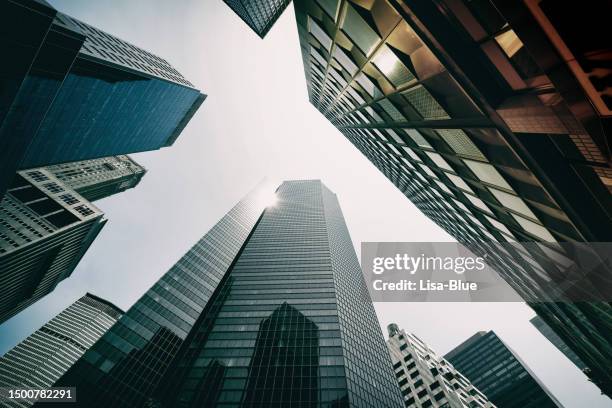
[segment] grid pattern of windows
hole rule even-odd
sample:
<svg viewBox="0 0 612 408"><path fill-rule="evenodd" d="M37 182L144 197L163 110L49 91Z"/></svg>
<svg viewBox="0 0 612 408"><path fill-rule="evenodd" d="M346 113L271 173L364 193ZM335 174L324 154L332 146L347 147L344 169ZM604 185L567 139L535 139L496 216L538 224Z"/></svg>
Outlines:
<svg viewBox="0 0 612 408"><path fill-rule="evenodd" d="M0 202L0 279L2 286L0 293L0 322L9 318L47 294L62 280L69 276L76 265L105 223L102 212L84 200L44 169L18 172L6 194Z"/></svg>
<svg viewBox="0 0 612 408"><path fill-rule="evenodd" d="M76 386L79 390L78 404L88 407L128 407L141 406L147 402L193 325L222 279L260 215L265 203L264 197L268 187L264 184L254 190L231 210L134 304L112 328L82 356L64 376L58 380L57 385Z"/></svg>
<svg viewBox="0 0 612 408"><path fill-rule="evenodd" d="M90 56L103 59L113 63L122 65L127 68L142 72L174 82L189 87L194 86L188 81L164 59L142 49L79 20L62 13L58 13L56 17L59 21L72 27L78 27L77 31L80 31L87 36L80 53Z"/></svg>
<svg viewBox="0 0 612 408"><path fill-rule="evenodd" d="M116 322L123 312L108 302L90 294L86 294L0 358L0 386L15 388L27 387L34 388L48 388L91 346ZM27 407L32 405L34 401L24 400L3 401L6 407Z"/></svg>
<svg viewBox="0 0 612 408"><path fill-rule="evenodd" d="M28 143L20 147L21 169L158 149L172 144L191 119L205 98L200 92L165 60L67 15L57 13L54 24L60 27L56 32L73 33L70 40L52 40L57 43L44 53L45 59L37 58L36 75L28 76L20 103L27 110L20 114L29 119L26 124L20 115L14 128L19 129ZM61 41L69 42L79 54L70 57L60 73L57 60L64 57L66 45Z"/></svg>
<svg viewBox="0 0 612 408"><path fill-rule="evenodd" d="M257 35L263 38L271 28L282 13L289 4L291 0L223 0Z"/></svg>
<svg viewBox="0 0 612 408"><path fill-rule="evenodd" d="M389 337L387 344L392 360L396 378L400 387L406 408L462 408L466 407L477 408L496 408L485 395L475 387L445 359L438 356L431 348L415 335L399 329L395 324L388 325Z"/></svg>
<svg viewBox="0 0 612 408"><path fill-rule="evenodd" d="M538 242L555 251L557 242L610 241L612 197L609 193L610 175L597 152L606 136L589 123L589 132L582 127L552 82L538 67L521 34L530 35L513 29L500 12L504 8L510 18L519 14L498 0L445 2L445 10L431 2L367 1L340 0L331 2L295 0L294 4L309 100L321 113L430 219L474 252L483 254L479 247L488 242ZM554 328L575 351L588 361L590 375L610 393L612 352L609 304L559 308L550 304L538 308L556 323ZM527 254L527 266L493 253L490 263L524 299L546 298L550 288L538 276L552 282L553 271L531 260L539 254Z"/></svg>
<svg viewBox="0 0 612 408"><path fill-rule="evenodd" d="M558 408L562 406L535 376L501 340L493 331L479 332L447 354L445 358L449 361L477 387L488 396L491 401L500 407L509 408Z"/></svg>
<svg viewBox="0 0 612 408"><path fill-rule="evenodd" d="M185 407L215 406L278 407L398 407L401 401L376 317L335 195L318 181L291 181L282 183L277 192L278 202L266 210L230 271L196 324L167 378L170 385L160 393L168 406Z"/></svg>
<svg viewBox="0 0 612 408"><path fill-rule="evenodd" d="M126 155L122 155L58 164L44 167L44 169L89 201L98 200L134 187L138 184L146 172L145 169Z"/></svg>

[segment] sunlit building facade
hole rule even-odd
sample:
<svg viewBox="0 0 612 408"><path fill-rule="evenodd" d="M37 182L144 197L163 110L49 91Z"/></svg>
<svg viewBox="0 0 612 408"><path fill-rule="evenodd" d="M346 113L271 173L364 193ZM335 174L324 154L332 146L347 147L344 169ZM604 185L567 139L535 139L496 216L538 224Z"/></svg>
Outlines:
<svg viewBox="0 0 612 408"><path fill-rule="evenodd" d="M195 325L167 377L167 386L161 391L164 407L232 406L255 407L400 407L402 402L382 335L336 195L319 181L286 181L277 189L277 203L266 209L228 274Z"/></svg>
<svg viewBox="0 0 612 408"><path fill-rule="evenodd" d="M560 403L529 368L526 364L522 362L516 353L512 350L492 331L487 332L481 331L471 337L448 353L443 357L447 360L481 391L499 408L563 408Z"/></svg>
<svg viewBox="0 0 612 408"><path fill-rule="evenodd" d="M566 37L555 35L555 27L567 34L564 6L559 3L527 1L514 7L497 0L478 2L439 0L426 2L381 0L367 2L342 0L322 1L296 0L294 4L310 102L320 111L428 217L471 249L483 242L539 242L518 265L509 261L517 257L494 253L490 261L508 282L526 299L549 300L547 287L556 268L542 268L539 259L564 253L555 242L612 241L612 198L610 190L609 111L609 86L602 79L610 69L603 61L610 56L600 38L592 38L594 50L582 46L579 60L584 73L568 53L559 54ZM535 310L591 368L590 378L612 396L612 355L611 308L609 303L545 303L532 303ZM600 22L603 4L594 2L593 7L582 7L579 15L592 14ZM581 40L587 41L590 29Z"/></svg>
<svg viewBox="0 0 612 408"><path fill-rule="evenodd" d="M273 190L269 185L261 184L237 204L216 224L131 307L115 325L78 360L56 384L56 386L76 386L79 390L76 407L137 407L153 403L152 397L180 347L231 265L255 225Z"/></svg>
<svg viewBox="0 0 612 408"><path fill-rule="evenodd" d="M395 324L389 324L388 329L389 338L387 344L392 361L396 377L407 408L462 408L466 407L475 408L496 408L485 395L481 392L446 360L438 355L425 343L415 335L402 330Z"/></svg>
<svg viewBox="0 0 612 408"><path fill-rule="evenodd" d="M123 311L111 303L94 295L87 293L9 351L0 358L0 386L14 389L35 388L48 388L64 374L68 368L111 327L122 315ZM3 400L3 406L24 408L33 405L34 401L25 399L17 400Z"/></svg>
<svg viewBox="0 0 612 408"><path fill-rule="evenodd" d="M89 407L103 406L216 407L244 406L255 407L401 407L402 401L382 335L337 199L320 181L288 181L281 184L275 195L252 193L233 209L156 284L124 316L56 385L75 386L81 391L77 404Z"/></svg>

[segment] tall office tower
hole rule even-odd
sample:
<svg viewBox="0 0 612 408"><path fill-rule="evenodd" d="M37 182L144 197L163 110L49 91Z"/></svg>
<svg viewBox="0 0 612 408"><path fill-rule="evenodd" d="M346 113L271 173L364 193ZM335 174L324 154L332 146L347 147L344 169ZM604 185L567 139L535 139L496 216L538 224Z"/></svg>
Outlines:
<svg viewBox="0 0 612 408"><path fill-rule="evenodd" d="M106 222L102 212L47 171L43 169L19 171L11 186L0 203L0 323L11 317L53 290L59 282L69 276Z"/></svg>
<svg viewBox="0 0 612 408"><path fill-rule="evenodd" d="M253 228L275 189L263 184L251 192L235 206L133 305L123 316L57 383L78 387L77 405L85 407L105 407L112 406L135 407L142 406L149 399L194 323L204 308Z"/></svg>
<svg viewBox="0 0 612 408"><path fill-rule="evenodd" d="M91 294L87 293L0 358L0 386L20 389L25 388L48 388L69 369L71 365L109 329L122 315L123 311L107 301ZM5 406L12 407L27 407L32 405L33 401L23 400L16 400L10 401L4 400Z"/></svg>
<svg viewBox="0 0 612 408"><path fill-rule="evenodd" d="M447 361L439 356L426 344L415 335L399 329L396 324L389 324L388 329L389 338L387 344L391 357L397 380L407 408L461 408L468 407L475 408L479 407L496 408L493 404L457 370Z"/></svg>
<svg viewBox="0 0 612 408"><path fill-rule="evenodd" d="M0 38L0 51L5 57L0 72L0 141L0 199L10 185L21 162L24 154L45 114L59 90L65 77L83 44L84 39L83 35L66 27L56 20L57 11L43 0L25 0L19 1L1 0L0 5L0 24L2 31Z"/></svg>
<svg viewBox="0 0 612 408"><path fill-rule="evenodd" d="M242 211L250 210L248 220L242 221L232 212L223 219L233 224L217 227L203 239L210 245L196 254L216 253L195 257L193 249L155 287L147 302L140 301L81 359L57 385L76 385L84 397L77 397L85 406L140 406L145 400L152 405L172 407L245 406L400 407L402 402L382 336L336 196L319 181L287 181L278 188L276 205L254 208L249 198L243 200ZM172 318L188 306L189 314L180 313L184 329L178 330L157 316L160 312ZM156 392L152 394L173 355L177 355ZM233 244L232 250L220 253L215 247L221 243ZM150 343L158 337L164 338L163 347L155 348ZM191 280L172 278L179 274L194 276ZM151 319L165 323L161 330ZM202 260L215 261L208 267ZM185 287L198 283L192 290ZM239 239L230 236L239 232Z"/></svg>
<svg viewBox="0 0 612 408"><path fill-rule="evenodd" d="M477 333L445 355L445 358L480 390L499 408L555 408L563 406L556 399L510 348L492 331L487 332L482 331Z"/></svg>
<svg viewBox="0 0 612 408"><path fill-rule="evenodd" d="M259 36L262 40L292 0L222 0Z"/></svg>
<svg viewBox="0 0 612 408"><path fill-rule="evenodd" d="M278 203L267 208L204 311L199 317L168 374L161 395L162 406L170 407L232 406L253 407L400 407L402 401L378 323L337 198L321 181L285 181L277 190Z"/></svg>
<svg viewBox="0 0 612 408"><path fill-rule="evenodd" d="M557 267L532 268L532 260L562 252L556 242L612 242L612 176L610 145L610 84L604 80L610 75L610 47L605 31L608 2L589 1L581 8L547 0L522 2L449 0L419 1L376 0L367 2L295 0L294 4L310 101L425 214L462 243L540 241L527 251L527 264L504 266L508 259L495 260L501 249L489 259L505 279L525 298L549 301L531 306L590 368L589 376L605 392L612 396L612 307L609 302L569 304L562 295L550 301L550 288L557 280ZM589 274L582 282L596 288L601 287L595 279L610 277L610 272ZM578 33L574 28L580 20L587 29Z"/></svg>
<svg viewBox="0 0 612 408"><path fill-rule="evenodd" d="M52 174L63 183L74 190L88 201L95 201L119 193L136 186L146 173L146 169L126 155L114 156L48 166L44 169Z"/></svg>
<svg viewBox="0 0 612 408"><path fill-rule="evenodd" d="M11 176L15 170L68 162L158 149L172 144L190 120L205 98L200 92L165 60L133 45L71 17L48 8L37 1L14 2L9 0L2 0L2 20L8 20L2 31L7 33L5 55L11 55L9 61L11 72L8 79L11 86L1 90L0 134L2 174ZM38 22L43 7L46 13L44 23ZM41 38L34 42L35 33Z"/></svg>
<svg viewBox="0 0 612 408"><path fill-rule="evenodd" d="M549 326L543 321L541 317L535 315L530 321L537 330L545 337L560 351L573 363L581 370L589 370L585 364Z"/></svg>

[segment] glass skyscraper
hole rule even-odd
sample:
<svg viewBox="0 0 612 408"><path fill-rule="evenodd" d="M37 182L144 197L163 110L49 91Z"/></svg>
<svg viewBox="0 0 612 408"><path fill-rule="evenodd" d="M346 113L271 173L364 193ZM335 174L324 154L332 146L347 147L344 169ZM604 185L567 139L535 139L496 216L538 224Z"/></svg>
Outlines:
<svg viewBox="0 0 612 408"><path fill-rule="evenodd" d="M9 59L11 72L9 78L13 87L2 88L3 110L0 114L1 169L7 180L2 190L6 189L17 168L21 169L158 149L172 144L193 116L205 98L199 91L165 60L116 37L46 6L41 2L29 1L17 6L10 2L3 2L2 10L9 21L5 27L10 36L6 44L7 50L26 60L26 54L19 49L36 47L28 66L22 61ZM14 25L22 25L25 18L32 33L26 36ZM40 22L40 8L45 10L47 18ZM41 39L36 43L31 37L40 31ZM27 40L35 43L21 44Z"/></svg>
<svg viewBox="0 0 612 408"><path fill-rule="evenodd" d="M259 37L264 38L268 32L292 0L223 0Z"/></svg>
<svg viewBox="0 0 612 408"><path fill-rule="evenodd" d="M512 263L513 257L502 257L501 250L489 257L490 262L524 299L548 299L547 282L555 282L556 266L542 268L535 259L567 255L557 242L612 242L612 206L609 137L609 86L600 81L609 71L609 44L604 44L589 21L600 21L608 6L598 1L580 9L576 17L590 28L577 37L571 37L574 8L553 1L523 2L516 7L499 0L469 1L411 1L379 0L364 2L344 0L295 0L294 5L310 102L324 115L426 215L471 250L481 243L538 241L526 251L526 263ZM590 368L589 376L606 393L612 396L612 326L610 302L532 302L532 307ZM597 279L610 279L610 270L592 275L583 282L598 288Z"/></svg>
<svg viewBox="0 0 612 408"><path fill-rule="evenodd" d="M78 358L102 336L122 315L123 311L107 301L91 294L87 293L1 357L0 358L0 386L16 389L29 388L47 388L52 386ZM5 399L3 403L8 407L27 407L32 405L34 401L24 400L14 400L10 401Z"/></svg>
<svg viewBox="0 0 612 408"><path fill-rule="evenodd" d="M537 330L560 351L577 367L581 370L588 370L588 368L585 364L563 341L538 315L529 320Z"/></svg>
<svg viewBox="0 0 612 408"><path fill-rule="evenodd" d="M58 381L57 385L78 386L77 406L85 407L137 407L149 403L169 365L238 253L254 226L273 191L272 187L262 184L240 201L137 301L109 331Z"/></svg>
<svg viewBox="0 0 612 408"><path fill-rule="evenodd" d="M277 189L277 204L266 208L260 220L227 274L196 323L168 374L161 398L164 407L199 407L204 406L237 407L400 407L402 401L379 325L336 196L319 181L286 181Z"/></svg>
<svg viewBox="0 0 612 408"><path fill-rule="evenodd" d="M493 331L486 332L482 331L477 333L445 355L445 358L480 390L499 408L562 408L561 404L518 357Z"/></svg>
<svg viewBox="0 0 612 408"><path fill-rule="evenodd" d="M199 407L206 406L281 407L401 407L402 401L379 325L336 197L320 181L289 181L281 184L274 196L260 191L252 193L235 207L150 290L124 316L56 385L78 386L77 401L83 406L136 406Z"/></svg>

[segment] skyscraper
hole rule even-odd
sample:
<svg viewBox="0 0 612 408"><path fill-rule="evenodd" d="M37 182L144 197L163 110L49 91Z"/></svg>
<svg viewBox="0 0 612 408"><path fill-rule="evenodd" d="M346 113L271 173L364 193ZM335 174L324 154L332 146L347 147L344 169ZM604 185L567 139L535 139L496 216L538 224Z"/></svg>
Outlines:
<svg viewBox="0 0 612 408"><path fill-rule="evenodd" d="M19 171L11 186L0 203L0 285L0 322L3 322L47 294L55 288L59 282L69 276L106 222L102 212L44 169Z"/></svg>
<svg viewBox="0 0 612 408"><path fill-rule="evenodd" d="M122 406L129 407L140 406L150 399L182 343L241 248L259 218L274 189L264 183L251 192L237 204L207 233L127 311L119 321L95 344L84 355L57 383L78 385L77 403L84 407L103 406Z"/></svg>
<svg viewBox="0 0 612 408"><path fill-rule="evenodd" d="M446 360L438 356L431 348L415 335L399 329L396 324L390 324L388 328L389 336L387 343L398 383L400 387L407 408L422 408L426 407L439 408L461 408L468 407L475 408L479 407L496 408L489 400Z"/></svg>
<svg viewBox="0 0 612 408"><path fill-rule="evenodd" d="M539 332L545 337L575 365L581 370L587 369L587 367L584 363L563 341L538 315L529 320Z"/></svg>
<svg viewBox="0 0 612 408"><path fill-rule="evenodd" d="M0 150L0 198L10 185L21 162L24 154L45 114L59 90L85 39L82 34L63 25L56 19L57 11L46 2L38 0L8 1L4 0L0 2L0 25L4 28L0 37L0 50L5 57L0 73Z"/></svg>
<svg viewBox="0 0 612 408"><path fill-rule="evenodd" d="M124 312L107 301L91 294L87 293L24 340L13 348L0 358L0 386L20 389L25 388L50 388L58 378L119 319ZM5 401L7 407L27 407L33 405L32 401L23 400Z"/></svg>
<svg viewBox="0 0 612 408"><path fill-rule="evenodd" d="M445 358L480 390L499 408L558 408L562 406L523 362L518 357L493 331L486 332L482 331L477 333L445 355Z"/></svg>
<svg viewBox="0 0 612 408"><path fill-rule="evenodd" d="M223 0L259 37L264 38L265 36L292 0Z"/></svg>
<svg viewBox="0 0 612 408"><path fill-rule="evenodd" d="M23 19L38 30L43 39L33 44L22 45L22 48L38 47L29 60L25 58L9 78L13 86L2 91L2 98L6 100L5 111L1 112L0 141L6 149L2 148L3 175L13 176L14 170L157 149L173 144L206 97L200 92L165 60L131 44L71 17L48 8L35 1L28 1L31 7L13 5L11 1L2 1L9 19L5 29L9 36L9 52L19 52L12 44L26 41L19 37ZM48 13L44 24L38 23L39 7Z"/></svg>
<svg viewBox="0 0 612 408"><path fill-rule="evenodd" d="M382 336L336 196L319 181L287 181L277 189L275 197L264 210L260 199L245 198L139 301L126 314L56 385L76 385L81 393L77 399L86 406L137 406L146 401L153 405L173 407L208 406L257 406L400 407L402 402ZM150 345L157 337L165 338L162 348ZM166 319L180 319L182 326L170 325ZM224 243L232 245L230 250L219 248Z"/></svg>
<svg viewBox="0 0 612 408"><path fill-rule="evenodd" d="M524 2L516 6L500 0L487 0L479 2L436 0L430 2L381 0L367 2L295 0L294 4L310 102L324 115L424 213L464 245L486 242L540 241L528 258L540 256L540 250L564 253L555 242L612 242L612 210L610 153L609 84L602 79L610 75L610 48L604 39L602 16L609 16L605 2L589 2L589 6L578 8L552 1ZM589 375L608 395L612 395L612 324L610 303L571 303L562 298L562 302L533 303L532 307L590 368ZM493 265L519 294L529 299L546 297L547 293L539 283L554 281L555 269L512 265L506 269L504 259ZM590 28L573 36L574 14ZM594 273L583 281L598 288L597 279L611 277L608 270L606 277Z"/></svg>
<svg viewBox="0 0 612 408"><path fill-rule="evenodd" d="M303 407L400 407L402 402L379 326L336 196L319 181L286 181L277 190L277 204L268 207L203 313L199 317L167 376L161 399L167 407L230 406Z"/></svg>
<svg viewBox="0 0 612 408"><path fill-rule="evenodd" d="M147 171L127 155L121 155L48 166L44 169L51 173L58 179L89 201L93 201L107 197L134 187L138 184Z"/></svg>
<svg viewBox="0 0 612 408"><path fill-rule="evenodd" d="M127 156L117 156L36 168L20 171L0 204L0 322L4 321L53 290L59 282L69 276L106 222L101 211L89 202L124 191L137 185L147 171Z"/></svg>

